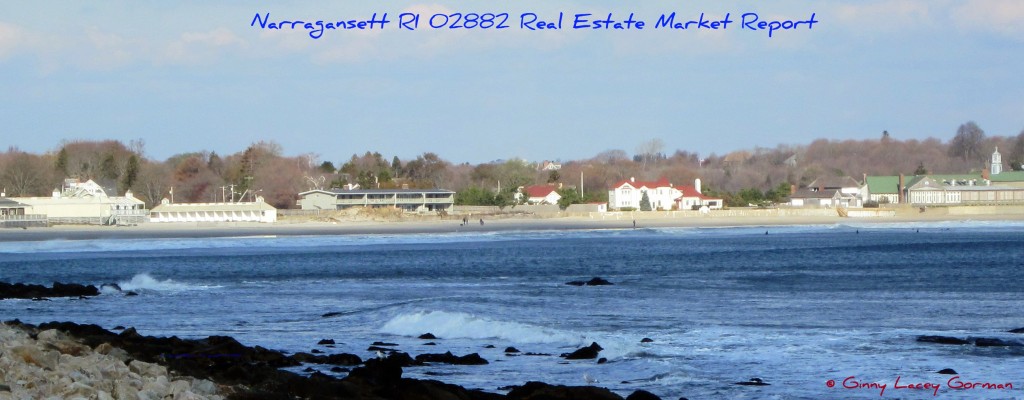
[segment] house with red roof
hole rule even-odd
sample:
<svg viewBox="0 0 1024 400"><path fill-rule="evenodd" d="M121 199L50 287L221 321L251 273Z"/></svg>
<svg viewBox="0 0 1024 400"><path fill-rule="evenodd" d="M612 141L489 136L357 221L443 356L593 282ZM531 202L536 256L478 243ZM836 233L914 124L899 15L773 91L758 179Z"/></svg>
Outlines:
<svg viewBox="0 0 1024 400"><path fill-rule="evenodd" d="M652 210L670 210L674 209L685 210L691 209L695 206L705 206L716 209L722 208L724 201L721 199L704 196L701 192L699 179L695 180L694 186L674 186L667 179L663 177L656 181L639 181L631 177L630 179L617 182L609 189L609 209L616 210L627 208L639 210L641 200L645 192L648 197Z"/></svg>
<svg viewBox="0 0 1024 400"><path fill-rule="evenodd" d="M552 185L534 185L521 188L520 194L517 194L517 198L525 194L527 203L532 204L557 204L561 197L557 192L557 188Z"/></svg>

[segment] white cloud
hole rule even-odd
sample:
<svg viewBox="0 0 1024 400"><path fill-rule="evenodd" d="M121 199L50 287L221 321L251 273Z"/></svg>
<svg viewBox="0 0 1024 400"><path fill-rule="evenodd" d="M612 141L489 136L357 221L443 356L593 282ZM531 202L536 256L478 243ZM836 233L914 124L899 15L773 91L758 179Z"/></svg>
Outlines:
<svg viewBox="0 0 1024 400"><path fill-rule="evenodd" d="M862 31L904 31L920 27L925 27L933 25L935 21L934 9L942 6L943 2L938 0L895 0L887 1L861 2L857 4L849 4L838 6L834 14L842 24Z"/></svg>
<svg viewBox="0 0 1024 400"><path fill-rule="evenodd" d="M0 60L14 53L16 49L20 46L24 39L22 29L14 25L0 22Z"/></svg>
<svg viewBox="0 0 1024 400"><path fill-rule="evenodd" d="M160 61L178 64L202 64L218 58L226 51L234 49L243 49L248 47L247 42L236 35L229 29L221 27L207 32L184 32L178 38L167 45L159 58Z"/></svg>
<svg viewBox="0 0 1024 400"><path fill-rule="evenodd" d="M1024 34L1024 1L1016 0L969 0L955 10L951 17L960 29L992 31L1021 39Z"/></svg>

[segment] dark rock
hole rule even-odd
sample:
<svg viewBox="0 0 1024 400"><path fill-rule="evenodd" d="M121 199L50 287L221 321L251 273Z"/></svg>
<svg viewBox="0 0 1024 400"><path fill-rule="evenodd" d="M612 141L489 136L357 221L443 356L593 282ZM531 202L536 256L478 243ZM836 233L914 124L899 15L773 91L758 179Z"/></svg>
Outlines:
<svg viewBox="0 0 1024 400"><path fill-rule="evenodd" d="M577 350L571 353L563 354L562 357L568 359L572 360L579 359L593 359L597 358L598 354L603 348L594 341L590 346L584 347Z"/></svg>
<svg viewBox="0 0 1024 400"><path fill-rule="evenodd" d="M1017 333L1019 334L1024 333L1024 327L1020 328L1014 329L1012 329L1007 332L1011 333Z"/></svg>
<svg viewBox="0 0 1024 400"><path fill-rule="evenodd" d="M438 345L434 342L427 342L422 344L422 345L427 346L434 346Z"/></svg>
<svg viewBox="0 0 1024 400"><path fill-rule="evenodd" d="M506 353L518 353L521 351L514 347L509 346L511 347L507 347L504 351Z"/></svg>
<svg viewBox="0 0 1024 400"><path fill-rule="evenodd" d="M514 400L555 400L559 399L602 400L623 400L623 398L607 389L589 386L570 386L552 385L540 382L527 382L525 385L514 387L508 394L506 398Z"/></svg>
<svg viewBox="0 0 1024 400"><path fill-rule="evenodd" d="M948 368L937 371L938 374L954 375L958 374L955 370Z"/></svg>
<svg viewBox="0 0 1024 400"><path fill-rule="evenodd" d="M322 318L327 318L341 315L345 314L342 312L329 312L321 315Z"/></svg>
<svg viewBox="0 0 1024 400"><path fill-rule="evenodd" d="M957 345L970 344L970 342L966 340L953 337L924 335L918 337L917 340L918 342L922 342L944 344Z"/></svg>
<svg viewBox="0 0 1024 400"><path fill-rule="evenodd" d="M602 278L598 277L595 277L590 280L586 282L586 285L591 286L614 285L612 283Z"/></svg>
<svg viewBox="0 0 1024 400"><path fill-rule="evenodd" d="M770 384L763 382L762 378L758 378L756 377L754 378L749 379L751 380L740 382L736 382L735 384L737 385L750 386L767 386Z"/></svg>
<svg viewBox="0 0 1024 400"><path fill-rule="evenodd" d="M552 354L548 353L541 353L529 352L525 352L527 353L523 353L523 355L530 356L552 356Z"/></svg>
<svg viewBox="0 0 1024 400"><path fill-rule="evenodd" d="M57 297L70 297L95 296L99 295L99 290L93 285L67 284L56 282L49 288L36 284L28 284L18 283L12 284L4 282L0 282L0 299L31 299Z"/></svg>
<svg viewBox="0 0 1024 400"><path fill-rule="evenodd" d="M975 338L974 341L975 346L982 347L1011 347L1022 346L1023 344L1019 342L1013 341L1009 341L996 338Z"/></svg>
<svg viewBox="0 0 1024 400"><path fill-rule="evenodd" d="M11 387L5 384L0 384L0 392L11 392Z"/></svg>
<svg viewBox="0 0 1024 400"><path fill-rule="evenodd" d="M630 394L625 400L661 400L659 397L649 392L642 390L637 390Z"/></svg>
<svg viewBox="0 0 1024 400"><path fill-rule="evenodd" d="M640 340L641 343L651 343L655 341L653 339L647 338L646 337Z"/></svg>
<svg viewBox="0 0 1024 400"><path fill-rule="evenodd" d="M350 372L349 371L349 369L335 366L335 367L330 368L330 371L334 373Z"/></svg>
<svg viewBox="0 0 1024 400"><path fill-rule="evenodd" d="M31 299L33 301L52 301L48 298L40 297L36 297Z"/></svg>
<svg viewBox="0 0 1024 400"><path fill-rule="evenodd" d="M311 349L310 353L316 354L320 354L324 352L318 349Z"/></svg>
<svg viewBox="0 0 1024 400"><path fill-rule="evenodd" d="M174 337L164 338L139 335L134 329L129 329L127 334L115 334L96 325L81 325L70 323L46 323L37 327L19 323L15 325L28 332L36 332L47 329L57 329L65 332L88 346L94 347L103 343L108 343L129 353L132 358L165 366L176 375L191 376L201 379L208 379L218 384L236 388L230 399L281 399L304 398L329 399L424 399L499 400L505 396L427 380L405 379L401 377L403 366L415 364L407 353L395 353L385 358L368 360L363 366L353 369L345 379L338 379L315 370L308 376L280 369L300 365L302 359L318 359L323 356L301 353L289 356L259 347L245 347L230 337L214 336L203 339L187 340Z"/></svg>
<svg viewBox="0 0 1024 400"><path fill-rule="evenodd" d="M582 281L572 281L564 283L567 285L576 286L584 286L586 283Z"/></svg>
<svg viewBox="0 0 1024 400"><path fill-rule="evenodd" d="M326 364L337 365L344 365L349 366L362 364L363 360L359 356L345 353L339 354L332 354L326 357Z"/></svg>
<svg viewBox="0 0 1024 400"><path fill-rule="evenodd" d="M476 353L469 354L461 357L455 356L450 352L447 352L443 354L421 354L416 356L415 361L420 362L443 363L457 365L484 365L489 363Z"/></svg>
<svg viewBox="0 0 1024 400"><path fill-rule="evenodd" d="M373 346L388 346L392 347L397 346L399 345L395 343L391 343L385 342L376 341L370 344Z"/></svg>
<svg viewBox="0 0 1024 400"><path fill-rule="evenodd" d="M484 348L486 349L490 349L497 348L493 345L492 345L488 344L490 345L485 345Z"/></svg>
<svg viewBox="0 0 1024 400"><path fill-rule="evenodd" d="M118 325L111 329L116 330L124 330L125 328L124 326Z"/></svg>
<svg viewBox="0 0 1024 400"><path fill-rule="evenodd" d="M332 345L336 344L334 340L332 339L322 339L316 344L321 345Z"/></svg>
<svg viewBox="0 0 1024 400"><path fill-rule="evenodd" d="M603 357L599 359L598 358L597 364L603 364L607 363L608 359Z"/></svg>
<svg viewBox="0 0 1024 400"><path fill-rule="evenodd" d="M437 339L437 337L431 333L426 333L421 335L417 338L421 339L428 340L433 340Z"/></svg>
<svg viewBox="0 0 1024 400"><path fill-rule="evenodd" d="M397 350L394 349L377 346L369 346L366 351L378 351L387 353L388 352L392 352Z"/></svg>
<svg viewBox="0 0 1024 400"><path fill-rule="evenodd" d="M140 295L137 292L133 291L129 291L124 294L127 297L136 296Z"/></svg>
<svg viewBox="0 0 1024 400"><path fill-rule="evenodd" d="M306 367L308 368L303 369L303 372L307 372L308 373L317 371L311 367Z"/></svg>

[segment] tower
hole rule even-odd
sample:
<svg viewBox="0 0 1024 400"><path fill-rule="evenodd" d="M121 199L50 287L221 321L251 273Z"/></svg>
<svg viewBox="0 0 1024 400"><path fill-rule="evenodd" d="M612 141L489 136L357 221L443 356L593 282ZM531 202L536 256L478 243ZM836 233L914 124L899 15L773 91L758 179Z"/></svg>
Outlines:
<svg viewBox="0 0 1024 400"><path fill-rule="evenodd" d="M1001 173L1002 167L1001 155L998 151L998 147L996 147L991 157L991 165L990 170L992 175L995 175Z"/></svg>

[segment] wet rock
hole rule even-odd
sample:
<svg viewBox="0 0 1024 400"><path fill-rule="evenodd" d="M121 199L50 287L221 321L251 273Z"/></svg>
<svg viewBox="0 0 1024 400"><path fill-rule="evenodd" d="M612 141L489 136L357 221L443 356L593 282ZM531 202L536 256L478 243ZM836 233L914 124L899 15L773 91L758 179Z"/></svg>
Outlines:
<svg viewBox="0 0 1024 400"><path fill-rule="evenodd" d="M327 318L341 315L345 314L342 312L329 312L321 315L322 318Z"/></svg>
<svg viewBox="0 0 1024 400"><path fill-rule="evenodd" d="M1017 333L1019 334L1024 333L1024 327L1020 328L1014 329L1012 329L1007 332L1011 333Z"/></svg>
<svg viewBox="0 0 1024 400"><path fill-rule="evenodd" d="M484 348L487 349L492 349L497 347L493 345L488 344L490 345L485 345Z"/></svg>
<svg viewBox="0 0 1024 400"><path fill-rule="evenodd" d="M312 349L311 348L310 353L317 354L321 354L324 352L318 349Z"/></svg>
<svg viewBox="0 0 1024 400"><path fill-rule="evenodd" d="M416 356L415 361L423 363L441 363L457 365L483 365L488 364L488 361L484 359L476 353L474 353L459 357L454 355L450 351L443 354L421 354Z"/></svg>
<svg viewBox="0 0 1024 400"><path fill-rule="evenodd" d="M607 363L608 359L603 357L599 359L598 358L597 364L603 364Z"/></svg>
<svg viewBox="0 0 1024 400"><path fill-rule="evenodd" d="M511 347L507 347L504 351L506 353L518 353L521 351L514 347L509 346Z"/></svg>
<svg viewBox="0 0 1024 400"><path fill-rule="evenodd" d="M605 400L623 400L623 398L607 389L589 386L570 386L552 385L541 382L527 382L525 385L515 387L508 393L507 398L514 400L541 400L570 399Z"/></svg>
<svg viewBox="0 0 1024 400"><path fill-rule="evenodd" d="M738 382L734 383L737 385L750 386L767 386L771 384L766 383L760 378L755 377L748 380L749 381Z"/></svg>
<svg viewBox="0 0 1024 400"><path fill-rule="evenodd" d="M427 342L422 344L422 345L427 346L434 346L438 345L434 342Z"/></svg>
<svg viewBox="0 0 1024 400"><path fill-rule="evenodd" d="M602 278L598 277L595 277L585 283L588 286L595 286L612 285L614 284Z"/></svg>
<svg viewBox="0 0 1024 400"><path fill-rule="evenodd" d="M996 338L975 338L974 341L975 346L982 347L1013 347L1020 346L1024 345L1020 342L1004 340Z"/></svg>
<svg viewBox="0 0 1024 400"><path fill-rule="evenodd" d="M332 339L323 339L317 342L318 345L334 345L335 343L336 342Z"/></svg>
<svg viewBox="0 0 1024 400"><path fill-rule="evenodd" d="M654 342L654 340L650 338L646 338L646 337L640 340L641 343L650 343Z"/></svg>
<svg viewBox="0 0 1024 400"><path fill-rule="evenodd" d="M649 392L642 390L637 390L630 394L625 400L661 400L659 397Z"/></svg>
<svg viewBox="0 0 1024 400"><path fill-rule="evenodd" d="M134 291L127 291L129 292L125 292L124 296L128 297L137 296L140 294Z"/></svg>
<svg viewBox="0 0 1024 400"><path fill-rule="evenodd" d="M10 299L14 298L25 299L40 299L52 297L70 297L95 296L99 295L99 291L96 287L91 285L69 284L54 282L52 286L48 288L42 285L17 283L12 284L4 282L0 282L0 299Z"/></svg>
<svg viewBox="0 0 1024 400"><path fill-rule="evenodd" d="M388 346L390 347L399 346L398 344L394 343L383 342L379 341L376 341L370 344L373 346Z"/></svg>
<svg viewBox="0 0 1024 400"><path fill-rule="evenodd" d="M923 335L917 338L917 342L922 342L942 344L958 345L969 344L971 343L966 340L958 338L945 336Z"/></svg>
<svg viewBox="0 0 1024 400"><path fill-rule="evenodd" d="M572 281L564 283L567 285L576 286L584 286L586 283L582 281Z"/></svg>
<svg viewBox="0 0 1024 400"><path fill-rule="evenodd" d="M114 283L105 283L100 286L101 291L102 290L104 289L118 291L118 292L122 291L122 289L118 284Z"/></svg>
<svg viewBox="0 0 1024 400"><path fill-rule="evenodd" d="M336 367L331 367L330 370L331 372L336 373L348 372L349 370L350 369L334 366Z"/></svg>
<svg viewBox="0 0 1024 400"><path fill-rule="evenodd" d="M583 359L593 359L597 358L598 354L603 348L594 341L590 346L583 347L571 353L563 354L562 353L562 357L570 360Z"/></svg>
<svg viewBox="0 0 1024 400"><path fill-rule="evenodd" d="M437 337L431 333L426 333L421 335L417 338L421 339L428 340L433 340L437 339Z"/></svg>
<svg viewBox="0 0 1024 400"><path fill-rule="evenodd" d="M374 346L369 346L366 351L373 351L378 352L376 351L382 352L386 352L384 353L396 351L397 350L393 349L384 347Z"/></svg>
<svg viewBox="0 0 1024 400"><path fill-rule="evenodd" d="M954 375L958 374L955 370L948 368L946 368L936 372L939 374L952 375Z"/></svg>

